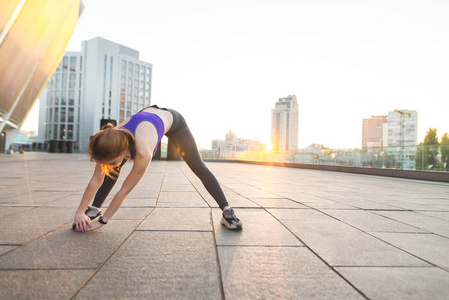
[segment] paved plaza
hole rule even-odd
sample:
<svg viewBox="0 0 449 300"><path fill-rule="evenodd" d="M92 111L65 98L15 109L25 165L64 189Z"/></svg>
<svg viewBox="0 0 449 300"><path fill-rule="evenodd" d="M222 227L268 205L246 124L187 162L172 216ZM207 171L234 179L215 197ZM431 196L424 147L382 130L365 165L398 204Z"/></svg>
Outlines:
<svg viewBox="0 0 449 300"><path fill-rule="evenodd" d="M244 224L243 231L230 231L219 224L221 213L214 201L183 161L154 161L145 176L107 225L94 232L80 233L71 230L73 216L95 166L85 154L26 153L0 156L0 299L449 299L449 184L332 172L234 163L206 163L220 182L229 201ZM132 167L130 163L125 166L119 181L110 196L115 193Z"/></svg>

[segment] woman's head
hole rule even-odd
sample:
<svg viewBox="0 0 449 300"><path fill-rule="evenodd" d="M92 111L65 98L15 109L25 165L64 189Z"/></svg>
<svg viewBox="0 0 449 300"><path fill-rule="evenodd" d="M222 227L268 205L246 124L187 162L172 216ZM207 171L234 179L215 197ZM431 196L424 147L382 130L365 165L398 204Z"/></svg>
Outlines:
<svg viewBox="0 0 449 300"><path fill-rule="evenodd" d="M133 136L128 130L122 129L115 129L112 124L108 123L107 125L104 125L100 131L91 138L89 145L89 154L92 160L106 165L106 162L114 160L123 155L127 152L132 152L135 147L135 141Z"/></svg>

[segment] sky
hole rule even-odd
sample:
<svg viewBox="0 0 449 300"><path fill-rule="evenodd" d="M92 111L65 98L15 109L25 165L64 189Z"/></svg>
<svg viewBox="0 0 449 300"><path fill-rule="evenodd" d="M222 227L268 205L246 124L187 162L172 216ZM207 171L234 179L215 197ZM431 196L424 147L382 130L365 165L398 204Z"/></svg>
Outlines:
<svg viewBox="0 0 449 300"><path fill-rule="evenodd" d="M210 148L212 139L223 139L230 130L239 137L270 143L271 112L277 99L296 94L299 108L299 148L306 147L312 143L323 144L331 148L361 148L362 119L375 115L385 115L396 109L416 110L418 114L418 142L422 141L428 128L436 128L440 137L449 130L449 1L379 0L229 0L225 1L207 0L169 0L165 1L145 0L83 0L85 7L66 50L79 52L82 42L98 36L140 51L140 59L153 65L152 104L175 109L185 116L191 130L201 148ZM35 109L24 126L36 121L32 121Z"/></svg>

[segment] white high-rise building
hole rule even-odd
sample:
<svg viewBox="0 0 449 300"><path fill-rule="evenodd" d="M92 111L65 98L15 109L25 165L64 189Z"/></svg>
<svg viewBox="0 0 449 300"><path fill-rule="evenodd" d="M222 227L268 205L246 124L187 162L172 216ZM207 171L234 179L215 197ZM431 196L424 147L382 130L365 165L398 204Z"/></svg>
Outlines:
<svg viewBox="0 0 449 300"><path fill-rule="evenodd" d="M290 95L287 97L281 98L276 102L275 107L272 111L271 124L271 142L273 151L294 151L298 149L298 129L299 115L296 95Z"/></svg>
<svg viewBox="0 0 449 300"><path fill-rule="evenodd" d="M152 72L152 64L140 60L138 51L98 37L83 42L81 52L66 52L62 60L41 95L40 100L39 142L54 144L59 144L59 151L62 145L71 145L75 150L86 151L91 136L100 130L101 121L114 120L118 123L147 106L151 104Z"/></svg>
<svg viewBox="0 0 449 300"><path fill-rule="evenodd" d="M398 109L388 113L388 146L387 153L390 155L396 155L401 168L410 169L414 167L414 156L416 152L417 139L418 115L416 111L402 110Z"/></svg>
<svg viewBox="0 0 449 300"><path fill-rule="evenodd" d="M388 113L388 147L402 147L417 146L417 111L401 110L395 110Z"/></svg>

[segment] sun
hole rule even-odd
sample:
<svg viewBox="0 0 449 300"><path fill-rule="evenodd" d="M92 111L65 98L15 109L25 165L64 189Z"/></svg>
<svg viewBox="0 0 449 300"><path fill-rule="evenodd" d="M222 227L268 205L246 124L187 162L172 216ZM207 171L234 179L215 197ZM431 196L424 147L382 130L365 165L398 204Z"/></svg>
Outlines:
<svg viewBox="0 0 449 300"><path fill-rule="evenodd" d="M271 151L273 147L271 143L267 143L266 146L266 150L267 152L271 152Z"/></svg>

